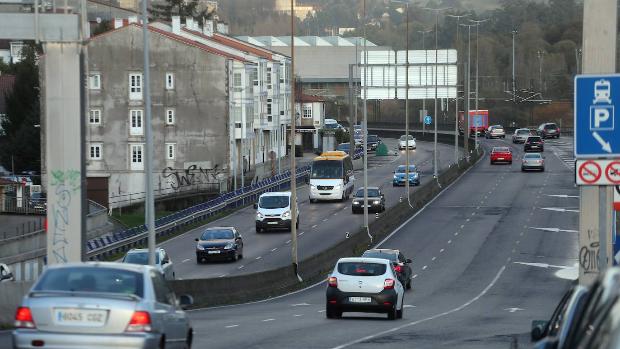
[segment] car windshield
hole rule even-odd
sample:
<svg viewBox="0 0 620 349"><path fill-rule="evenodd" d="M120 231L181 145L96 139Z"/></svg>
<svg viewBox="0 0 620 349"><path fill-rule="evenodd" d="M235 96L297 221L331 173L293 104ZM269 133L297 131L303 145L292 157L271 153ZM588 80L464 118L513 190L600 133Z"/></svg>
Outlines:
<svg viewBox="0 0 620 349"><path fill-rule="evenodd" d="M527 153L529 154L525 154L524 157L526 159L540 159L543 157L539 154L535 153Z"/></svg>
<svg viewBox="0 0 620 349"><path fill-rule="evenodd" d="M400 141L406 141L407 139L408 138L404 135L400 137ZM414 137L410 135L409 134L408 140L410 140L410 141L414 139Z"/></svg>
<svg viewBox="0 0 620 349"><path fill-rule="evenodd" d="M398 254L394 253L385 252L373 251L367 251L363 253L362 257L371 258L375 258L386 259L392 261L397 261L398 259Z"/></svg>
<svg viewBox="0 0 620 349"><path fill-rule="evenodd" d="M530 131L527 129L519 129L521 130L517 130L517 134L520 135L526 135L530 134Z"/></svg>
<svg viewBox="0 0 620 349"><path fill-rule="evenodd" d="M378 189L369 188L368 191L368 197L378 197L380 196L379 191ZM355 197L359 198L363 198L364 196L364 190L365 189L361 188L359 189L358 189L355 195Z"/></svg>
<svg viewBox="0 0 620 349"><path fill-rule="evenodd" d="M554 124L548 124L543 127L546 129L557 129L557 126Z"/></svg>
<svg viewBox="0 0 620 349"><path fill-rule="evenodd" d="M278 196L262 196L259 200L258 206L261 208L270 209L274 209L285 208L289 206L289 196L283 195Z"/></svg>
<svg viewBox="0 0 620 349"><path fill-rule="evenodd" d="M135 295L139 297L143 297L143 277L141 273L121 269L102 267L63 267L65 268L51 269L47 270L37 283L34 289L36 291L54 291L77 292L98 292L128 294Z"/></svg>
<svg viewBox="0 0 620 349"><path fill-rule="evenodd" d="M233 239L234 237L233 231L229 229L214 229L210 230L206 230L201 236L200 240L206 240L204 241L211 240Z"/></svg>
<svg viewBox="0 0 620 349"><path fill-rule="evenodd" d="M397 167L396 173L406 173L406 165L401 165ZM409 168L409 172L415 172L416 170L416 169L415 165L410 165Z"/></svg>
<svg viewBox="0 0 620 349"><path fill-rule="evenodd" d="M368 135L367 139L369 143L370 142L377 142L379 138L378 137L377 135Z"/></svg>
<svg viewBox="0 0 620 349"><path fill-rule="evenodd" d="M334 129L338 128L338 124L336 123L327 123L329 124L325 124L325 128L330 129Z"/></svg>
<svg viewBox="0 0 620 349"><path fill-rule="evenodd" d="M343 165L342 161L336 160L320 160L316 161L312 164L311 179L337 179L342 178L343 174Z"/></svg>
<svg viewBox="0 0 620 349"><path fill-rule="evenodd" d="M506 147L497 147L493 148L492 152L498 152L503 153L510 152L510 148Z"/></svg>
<svg viewBox="0 0 620 349"><path fill-rule="evenodd" d="M125 263L144 265L148 265L149 264L148 257L148 252L144 251L145 252L131 252L129 253L123 258L122 262ZM159 255L157 252L155 255L156 260L156 264L159 264Z"/></svg>
<svg viewBox="0 0 620 349"><path fill-rule="evenodd" d="M386 264L375 263L355 262L342 262L338 264L337 270L341 274L355 276L379 276L384 275L387 269Z"/></svg>
<svg viewBox="0 0 620 349"><path fill-rule="evenodd" d="M537 136L535 137L530 137L526 140L529 142L540 142L541 140L541 138Z"/></svg>

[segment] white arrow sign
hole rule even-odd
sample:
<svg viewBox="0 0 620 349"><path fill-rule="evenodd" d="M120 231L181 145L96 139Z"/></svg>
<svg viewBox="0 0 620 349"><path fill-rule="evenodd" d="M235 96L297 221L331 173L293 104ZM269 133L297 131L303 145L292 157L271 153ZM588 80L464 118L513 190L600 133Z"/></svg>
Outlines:
<svg viewBox="0 0 620 349"><path fill-rule="evenodd" d="M578 231L574 230L569 230L557 228L548 228L534 227L530 227L528 228L534 229L551 232L565 232L574 233L578 233Z"/></svg>
<svg viewBox="0 0 620 349"><path fill-rule="evenodd" d="M518 262L514 262L515 264L519 264L529 266L543 268L548 269L548 268L567 269L571 268L573 267L566 266L552 265L545 263L534 263Z"/></svg>
<svg viewBox="0 0 620 349"><path fill-rule="evenodd" d="M547 194L546 196L552 197L563 198L579 198L579 196L565 195L553 195Z"/></svg>
<svg viewBox="0 0 620 349"><path fill-rule="evenodd" d="M509 308L503 309L509 311L511 313L513 313L517 311L521 311L525 310L520 308L514 307L513 308Z"/></svg>
<svg viewBox="0 0 620 349"><path fill-rule="evenodd" d="M611 144L603 139L597 132L593 132L593 136L599 143L602 147L602 150L606 152L610 153L612 152L611 145Z"/></svg>
<svg viewBox="0 0 620 349"><path fill-rule="evenodd" d="M542 208L540 209L547 210L558 212L573 212L578 213L579 211L580 210L571 209L559 208L553 207L550 207L546 208Z"/></svg>

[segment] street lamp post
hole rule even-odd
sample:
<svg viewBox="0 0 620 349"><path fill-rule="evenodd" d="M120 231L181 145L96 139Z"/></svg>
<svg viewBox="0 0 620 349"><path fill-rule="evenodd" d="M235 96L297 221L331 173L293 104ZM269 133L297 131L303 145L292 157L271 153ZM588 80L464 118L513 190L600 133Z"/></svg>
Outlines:
<svg viewBox="0 0 620 349"><path fill-rule="evenodd" d="M459 47L460 20L461 18L469 16L469 14L462 15L447 15L448 17L457 18L457 25L456 38L455 45L457 49L457 77L455 103L455 163L458 164L459 160L458 138L459 134L458 127L458 117L459 113L458 102L458 63L460 55L458 51ZM468 149L468 145L467 138L465 138L464 145L465 154L467 154Z"/></svg>
<svg viewBox="0 0 620 349"><path fill-rule="evenodd" d="M425 46L425 34L432 32L432 30L423 30L417 32L422 34L422 43L425 59L425 64L424 69L425 73L424 84L424 98L422 99L423 103L423 110L425 114L424 117L425 117L427 113L426 110L426 101L427 93L426 95L427 90L428 70L428 62L427 57L428 57ZM423 135L425 134L425 130L426 126L424 122L422 123L423 127Z"/></svg>
<svg viewBox="0 0 620 349"><path fill-rule="evenodd" d="M471 109L470 100L470 95L471 85L470 87L471 79L471 27L475 25L472 24L462 24L460 25L468 28L468 48L467 71L467 83L466 102L467 110L465 118L467 119L469 124L470 109ZM474 120L474 129L475 149L478 149L478 143L477 139L478 127ZM468 126L468 130L466 131L467 139L469 138L469 125Z"/></svg>
<svg viewBox="0 0 620 349"><path fill-rule="evenodd" d="M539 62L539 90L542 96L543 89L542 70L544 56L545 52L541 50L539 50L537 51L537 55Z"/></svg>
<svg viewBox="0 0 620 349"><path fill-rule="evenodd" d="M478 86L479 74L479 58L478 54L479 40L479 27L481 23L488 21L488 19L483 19L485 20L471 20L472 23L475 23L476 27L476 71L475 90L476 88L475 95L475 106L476 112L478 112L479 90ZM478 146L477 141L476 143L476 149Z"/></svg>
<svg viewBox="0 0 620 349"><path fill-rule="evenodd" d="M295 11L294 13L295 0L291 0L290 4L291 10L291 70L290 72L291 90L291 153L290 166L291 184L291 226L292 264L296 275L300 282L302 281L299 275L298 270L297 227L297 212L296 173L296 160L295 156L296 130L296 118L295 97L296 93L295 88L295 72L294 68L295 60L295 42L294 38L295 30L294 26L295 22Z"/></svg>
<svg viewBox="0 0 620 349"><path fill-rule="evenodd" d="M438 163L437 144L438 120L437 113L438 85L437 77L438 67L438 24L439 12L447 10L451 8L425 8L426 10L435 11L435 59L434 66L435 64L434 75L435 94L434 99L434 140L433 163L433 174L434 178L438 178Z"/></svg>
<svg viewBox="0 0 620 349"><path fill-rule="evenodd" d="M367 94L368 90L367 87L368 83L367 79L368 61L367 41L366 32L366 0L363 0L363 33L364 41L363 45L364 57L364 77L363 120L362 140L363 144L363 171L364 193L364 205L363 203L364 211L364 226L368 234L371 238L372 243L372 236L370 236L368 210L368 195L367 154L367 112Z"/></svg>

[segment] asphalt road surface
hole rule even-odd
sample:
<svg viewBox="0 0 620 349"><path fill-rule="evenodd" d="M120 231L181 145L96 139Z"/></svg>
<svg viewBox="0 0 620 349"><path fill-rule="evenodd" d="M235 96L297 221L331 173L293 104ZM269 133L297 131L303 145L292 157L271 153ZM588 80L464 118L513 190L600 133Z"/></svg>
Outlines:
<svg viewBox="0 0 620 349"><path fill-rule="evenodd" d="M264 232L258 235L255 231L255 209L250 205L230 215L167 241L161 244L173 259L176 279L186 279L218 277L268 270L290 264L290 232L282 231ZM308 186L304 185L298 188L298 198L300 214L300 227L298 231L298 240L299 260L320 252L334 245L339 241L344 240L347 233L356 232L362 225L364 215L351 213L351 200L344 202L337 201L309 203L308 196ZM205 264L197 264L195 253L195 240L205 228L214 226L234 226L242 234L244 242L244 259L234 262L212 262ZM369 186L379 186L385 192L387 207L397 204L401 197L405 198L403 187L392 187L393 172L398 165L405 163L405 151L387 157L375 157L374 153L369 153L369 163L368 180ZM416 150L410 151L410 161L420 168L422 184L432 180L432 143L418 142ZM439 144L440 168L446 168L454 161L454 146ZM363 186L363 175L361 171L356 171L355 189ZM385 139L386 144L394 154L397 140ZM370 219L376 216L372 213ZM415 191L413 185L410 190Z"/></svg>
<svg viewBox="0 0 620 349"><path fill-rule="evenodd" d="M523 145L514 145L504 140L481 140L482 146L505 145L513 147L515 158L512 165L490 165L488 155L458 181L385 241L381 247L400 249L408 257L413 259L413 290L406 292L404 319L390 322L384 315L345 313L341 320L325 319L325 285L321 284L293 294L258 303L190 311L195 333L195 348L377 348L383 347L422 348L502 348L529 347L530 322L534 319L547 319L569 284L577 275L577 258L578 199L564 196L578 196L571 169L554 154L552 141L545 150L547 171L522 173L519 168Z"/></svg>

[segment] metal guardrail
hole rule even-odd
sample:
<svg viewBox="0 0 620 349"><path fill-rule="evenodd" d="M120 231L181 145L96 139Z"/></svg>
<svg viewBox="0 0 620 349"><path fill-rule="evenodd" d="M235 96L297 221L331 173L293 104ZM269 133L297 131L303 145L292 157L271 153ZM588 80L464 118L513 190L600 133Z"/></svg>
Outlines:
<svg viewBox="0 0 620 349"><path fill-rule="evenodd" d="M278 191L290 187L290 170L278 175L265 179L255 184L230 192L221 195L216 198L156 220L155 225L155 232L157 237L170 235L191 224L205 220L229 208L235 208L246 205L251 202L255 202L261 194L271 191ZM100 260L112 255L125 252L133 247L147 243L148 233L146 225L140 226L117 232L98 238L87 241L87 259L92 260ZM297 169L297 178L303 178L309 174L310 166L305 166ZM354 155L353 159L358 159L363 156L363 149Z"/></svg>

